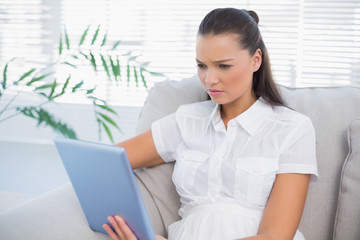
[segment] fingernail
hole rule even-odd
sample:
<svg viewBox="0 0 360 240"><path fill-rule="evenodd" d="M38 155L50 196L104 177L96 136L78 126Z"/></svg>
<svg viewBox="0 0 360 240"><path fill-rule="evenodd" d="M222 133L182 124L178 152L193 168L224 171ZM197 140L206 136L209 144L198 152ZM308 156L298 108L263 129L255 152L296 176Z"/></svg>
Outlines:
<svg viewBox="0 0 360 240"><path fill-rule="evenodd" d="M111 222L113 222L113 220L111 216L110 215L107 219Z"/></svg>
<svg viewBox="0 0 360 240"><path fill-rule="evenodd" d="M121 221L122 219L120 216L116 215L115 217L117 221Z"/></svg>

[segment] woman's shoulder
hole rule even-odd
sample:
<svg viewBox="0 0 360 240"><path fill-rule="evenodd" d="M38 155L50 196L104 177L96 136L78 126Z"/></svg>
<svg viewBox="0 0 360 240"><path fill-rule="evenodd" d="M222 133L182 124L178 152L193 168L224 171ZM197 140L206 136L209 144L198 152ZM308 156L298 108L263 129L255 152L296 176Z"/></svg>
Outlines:
<svg viewBox="0 0 360 240"><path fill-rule="evenodd" d="M302 124L305 122L310 122L311 124L311 119L306 115L302 113L285 106L273 106L274 116L276 120L285 123L283 124L297 125Z"/></svg>
<svg viewBox="0 0 360 240"><path fill-rule="evenodd" d="M205 101L181 105L176 112L177 117L178 116L186 117L203 118L207 118L211 115L213 111L217 104L210 100L207 101Z"/></svg>

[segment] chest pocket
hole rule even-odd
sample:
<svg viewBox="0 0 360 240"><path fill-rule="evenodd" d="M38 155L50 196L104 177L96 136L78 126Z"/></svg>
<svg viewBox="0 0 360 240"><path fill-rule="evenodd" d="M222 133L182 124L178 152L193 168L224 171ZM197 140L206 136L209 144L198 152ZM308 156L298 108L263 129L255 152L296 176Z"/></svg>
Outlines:
<svg viewBox="0 0 360 240"><path fill-rule="evenodd" d="M236 175L235 192L235 196L241 197L245 197L246 201L252 204L261 206L265 206L275 180L277 169L278 171L278 159L274 158L260 158L255 157L251 158L239 158L236 164Z"/></svg>
<svg viewBox="0 0 360 240"><path fill-rule="evenodd" d="M189 189L193 188L196 178L200 177L199 174L206 171L207 167L207 160L209 159L209 155L199 151L187 150L179 153L175 166L173 176L173 180L176 185L177 186L184 189Z"/></svg>

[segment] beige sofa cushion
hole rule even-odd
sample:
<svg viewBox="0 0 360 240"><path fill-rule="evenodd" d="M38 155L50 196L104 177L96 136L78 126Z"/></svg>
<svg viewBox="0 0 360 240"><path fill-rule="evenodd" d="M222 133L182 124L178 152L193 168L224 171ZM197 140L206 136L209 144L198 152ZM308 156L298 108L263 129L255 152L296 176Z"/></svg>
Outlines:
<svg viewBox="0 0 360 240"><path fill-rule="evenodd" d="M334 230L334 240L358 240L360 236L360 186L359 185L360 181L360 119L352 121L348 131L349 153L345 161L343 168L341 177L339 198ZM353 224L347 224L350 220Z"/></svg>
<svg viewBox="0 0 360 240"><path fill-rule="evenodd" d="M332 239L335 215L337 206L339 184L342 166L348 152L348 147L346 143L348 126L352 120L360 118L360 105L360 89L352 87L308 88L291 88L279 86L286 105L310 117L314 125L316 133L318 166L320 178L318 182L311 184L302 220L300 224L300 229L308 240L327 240ZM150 128L151 122L176 110L179 105L187 103L206 100L207 96L196 75L180 82L166 81L159 84L150 91L148 99L139 118L138 128L139 132ZM171 168L173 165L163 165L149 169L137 177L151 181L143 181L150 192L156 193L155 201L163 218L163 222L166 228L173 221L178 220L177 211L179 204L178 196L168 194L170 190L173 194L174 187L171 181L170 175L168 172L168 187L163 178L156 178L159 172L157 168ZM352 225L351 220L344 219L348 224ZM164 199L160 204L160 199Z"/></svg>
<svg viewBox="0 0 360 240"><path fill-rule="evenodd" d="M198 78L195 74L194 76L178 81L169 80L157 83L156 83L154 87L149 91L148 96L139 116L139 120L136 131L140 133L146 130L150 129L151 123L156 120L169 114L175 112L180 105L190 103L207 100L208 96L206 92L204 91Z"/></svg>
<svg viewBox="0 0 360 240"><path fill-rule="evenodd" d="M334 221L336 212L341 171L343 164L348 153L347 136L347 130L352 120L360 118L360 111L355 110L360 108L360 89L352 87L306 88L294 88L280 87L281 92L287 105L292 108L310 117L314 125L316 133L316 145L319 174L319 182L310 185L307 201L300 227L306 238L310 240L327 240L332 239L333 233ZM344 219L350 225L354 224L348 219Z"/></svg>
<svg viewBox="0 0 360 240"><path fill-rule="evenodd" d="M93 231L90 228L71 184L66 185L39 196L0 214L0 240L21 240L25 239L34 240L47 240L51 239L66 240L72 239L81 240L107 240L111 238L104 234ZM155 232L164 236L165 233L163 225L159 220L160 218L157 206L154 203L150 195L139 179L137 179L138 183L144 202Z"/></svg>

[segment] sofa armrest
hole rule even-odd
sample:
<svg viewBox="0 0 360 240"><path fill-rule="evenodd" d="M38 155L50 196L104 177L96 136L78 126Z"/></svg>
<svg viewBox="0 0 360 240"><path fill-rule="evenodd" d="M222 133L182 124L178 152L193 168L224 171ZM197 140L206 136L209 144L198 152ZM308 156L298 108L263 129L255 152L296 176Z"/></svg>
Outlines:
<svg viewBox="0 0 360 240"><path fill-rule="evenodd" d="M92 231L89 226L71 184L68 184L63 186L31 200L8 211L4 212L0 215L0 239L6 239L19 240L24 238L37 240L60 239L97 240L106 239L110 239L107 235ZM159 215L158 210L151 197L145 187L138 180L138 184L147 210L155 232L161 235L165 235L165 230Z"/></svg>

